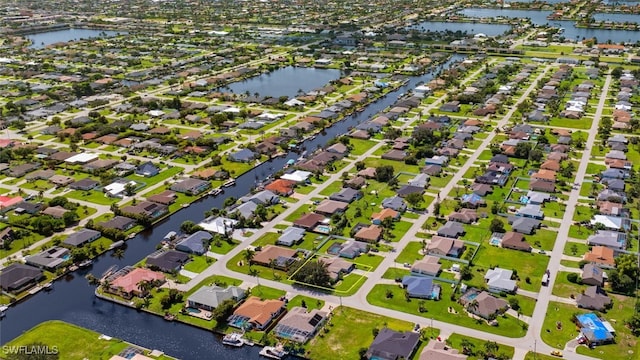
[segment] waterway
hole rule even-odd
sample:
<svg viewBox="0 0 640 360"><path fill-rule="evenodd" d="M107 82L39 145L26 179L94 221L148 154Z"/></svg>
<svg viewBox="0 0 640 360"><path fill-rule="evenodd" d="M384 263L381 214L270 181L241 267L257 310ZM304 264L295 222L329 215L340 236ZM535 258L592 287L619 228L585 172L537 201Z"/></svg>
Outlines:
<svg viewBox="0 0 640 360"><path fill-rule="evenodd" d="M617 23L622 23L626 22L633 23L640 23L640 14L613 13L593 13L593 17L595 21L609 21Z"/></svg>
<svg viewBox="0 0 640 360"><path fill-rule="evenodd" d="M474 35L482 33L488 36L497 36L503 34L511 29L511 25L501 24L471 23L450 22L425 21L408 28L425 32L436 32L449 31L454 32L458 31L465 32L469 35Z"/></svg>
<svg viewBox="0 0 640 360"><path fill-rule="evenodd" d="M6 317L0 321L0 344L4 344L38 324L50 320L61 320L148 348L161 350L170 355L184 360L223 359L246 360L259 358L259 347L227 348L212 333L177 322L167 322L160 317L96 298L94 294L95 287L89 285L84 277L89 271L98 277L114 264L121 268L134 264L155 250L157 245L168 232L176 230L184 220L188 219L197 223L204 218L204 212L214 207L222 209L225 198L232 196L238 198L248 193L258 179L262 179L282 168L288 159L298 157L294 152L285 157L265 162L253 170L238 177L234 186L225 189L225 193L217 197L207 197L193 203L128 241L126 251L120 260L107 253L95 259L92 267L75 273L54 283L54 290L50 292L41 292L8 310ZM349 128L361 123L395 102L400 95L414 88L418 83L430 81L436 73L465 57L456 53L446 62L425 75L409 78L409 82L370 105L362 112L354 114L335 124L314 139L301 144L309 150L325 144L330 140L347 132Z"/></svg>
<svg viewBox="0 0 640 360"><path fill-rule="evenodd" d="M334 80L340 78L341 74L340 70L311 68L288 66L268 73L253 77L243 81L231 83L227 87L231 89L234 93L239 94L248 92L252 95L257 93L261 96L279 97L284 96L291 98L299 95L300 90L304 93L323 86Z"/></svg>
<svg viewBox="0 0 640 360"><path fill-rule="evenodd" d="M71 29L60 30L27 35L25 36L32 41L31 49L40 49L52 44L62 42L66 42L85 39L116 36L121 33L115 31L88 29L79 29L69 28Z"/></svg>
<svg viewBox="0 0 640 360"><path fill-rule="evenodd" d="M595 38L600 42L606 42L610 40L615 43L624 42L630 42L635 43L640 37L640 32L625 30L595 29L581 28L576 27L574 21L566 21L548 20L547 16L551 14L551 11L534 10L522 10L479 8L468 8L459 11L459 14L469 17L482 18L495 18L499 17L510 18L529 18L533 24L540 26L547 25L565 29L562 35L567 39L578 41L590 38Z"/></svg>

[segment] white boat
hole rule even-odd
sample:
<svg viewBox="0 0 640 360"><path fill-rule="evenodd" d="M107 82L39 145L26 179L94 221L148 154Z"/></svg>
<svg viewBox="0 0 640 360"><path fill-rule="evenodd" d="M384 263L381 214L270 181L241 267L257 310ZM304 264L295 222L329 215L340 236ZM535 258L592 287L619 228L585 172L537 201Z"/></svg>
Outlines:
<svg viewBox="0 0 640 360"><path fill-rule="evenodd" d="M6 311L10 308L7 306L4 305L0 306L0 318L2 318L6 316Z"/></svg>
<svg viewBox="0 0 640 360"><path fill-rule="evenodd" d="M244 341L242 338L242 334L238 333L232 333L225 335L223 338L222 343L226 345L240 347L244 345Z"/></svg>
<svg viewBox="0 0 640 360"><path fill-rule="evenodd" d="M223 189L219 188L217 188L213 190L212 189L211 194L212 196L216 196L223 192Z"/></svg>
<svg viewBox="0 0 640 360"><path fill-rule="evenodd" d="M123 245L124 245L124 241L120 240L113 243L109 246L109 250L111 250L119 247Z"/></svg>
<svg viewBox="0 0 640 360"><path fill-rule="evenodd" d="M43 285L43 289L46 291L51 291L53 288L53 283L51 282L49 282Z"/></svg>
<svg viewBox="0 0 640 360"><path fill-rule="evenodd" d="M79 267L82 268L86 268L92 265L93 261L90 259L86 259L78 264Z"/></svg>
<svg viewBox="0 0 640 360"><path fill-rule="evenodd" d="M276 359L281 359L288 354L282 347L276 347L266 346L258 353L261 355L269 358Z"/></svg>
<svg viewBox="0 0 640 360"><path fill-rule="evenodd" d="M223 187L230 187L234 185L235 185L235 180L233 179L231 179L222 184Z"/></svg>

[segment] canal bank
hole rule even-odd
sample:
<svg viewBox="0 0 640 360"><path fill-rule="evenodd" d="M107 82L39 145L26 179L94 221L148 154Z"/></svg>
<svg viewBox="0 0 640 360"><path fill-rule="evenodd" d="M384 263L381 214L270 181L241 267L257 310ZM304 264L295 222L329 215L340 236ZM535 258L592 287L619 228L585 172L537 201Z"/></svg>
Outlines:
<svg viewBox="0 0 640 360"><path fill-rule="evenodd" d="M223 346L212 333L176 322L169 322L159 317L95 298L94 289L84 277L89 271L84 269L68 275L56 282L54 291L38 293L29 300L11 308L1 323L0 342L4 344L30 328L46 320L61 320L153 349L159 349L170 355L183 359L225 358L234 358L238 360L258 358L258 348L243 347L230 349ZM106 253L95 260L91 272L98 276L114 265L120 268L135 263L156 249L156 245L161 241L165 234L178 228L183 221L188 219L197 222L204 218L204 213L213 207L222 208L225 199L230 196L238 198L248 193L258 179L263 179L281 169L290 157L298 157L294 152L285 157L270 159L236 179L236 184L225 189L224 196L202 198L158 223L151 229L142 232L129 242L123 257L117 258ZM453 55L447 62L433 69L431 73L416 77L411 77L406 84L370 105L361 112L357 112L336 123L315 137L300 144L308 149L314 149L341 135L394 103L400 95L414 88L418 83L430 81L439 71L464 58L462 55Z"/></svg>

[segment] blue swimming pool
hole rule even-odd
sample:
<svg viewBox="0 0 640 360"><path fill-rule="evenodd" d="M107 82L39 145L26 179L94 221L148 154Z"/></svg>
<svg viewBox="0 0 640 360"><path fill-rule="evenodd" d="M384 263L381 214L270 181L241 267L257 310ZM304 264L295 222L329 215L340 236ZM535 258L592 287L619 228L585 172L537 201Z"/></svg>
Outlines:
<svg viewBox="0 0 640 360"><path fill-rule="evenodd" d="M339 252L341 248L342 247L340 243L334 243L327 249L327 253L331 254L332 255L338 255Z"/></svg>
<svg viewBox="0 0 640 360"><path fill-rule="evenodd" d="M492 237L489 242L491 244L489 245L499 246L501 241L500 240L500 239L496 237Z"/></svg>
<svg viewBox="0 0 640 360"><path fill-rule="evenodd" d="M328 233L331 231L331 227L328 225L319 225L315 227L315 231L321 233Z"/></svg>
<svg viewBox="0 0 640 360"><path fill-rule="evenodd" d="M200 313L201 311L201 310L197 308L188 307L186 308L187 312L194 313Z"/></svg>

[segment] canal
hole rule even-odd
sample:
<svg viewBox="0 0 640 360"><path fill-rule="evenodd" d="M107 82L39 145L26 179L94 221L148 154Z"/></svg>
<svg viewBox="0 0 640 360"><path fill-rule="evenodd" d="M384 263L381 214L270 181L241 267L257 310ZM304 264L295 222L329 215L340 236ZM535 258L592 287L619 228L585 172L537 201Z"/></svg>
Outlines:
<svg viewBox="0 0 640 360"><path fill-rule="evenodd" d="M129 242L124 255L121 259L113 258L111 253L105 253L95 260L91 268L79 271L55 282L53 292L41 292L8 310L6 316L0 323L0 343L4 344L38 324L50 320L62 320L151 349L159 349L172 356L187 360L218 359L258 359L259 347L229 348L222 345L212 333L177 322L167 322L160 317L96 298L94 294L94 287L89 285L84 277L89 271L98 277L114 264L120 268L134 264L155 250L156 246L169 231L177 230L184 220L201 221L204 217L204 212L212 208L222 208L225 198L231 196L238 198L248 193L257 179L262 179L282 168L289 158L297 158L297 154L291 153L286 157L273 159L240 176L233 187L226 188L224 195L204 198L177 212L148 230L140 233ZM311 151L324 144L394 103L400 95L414 88L418 83L430 81L441 69L449 67L452 63L462 60L465 56L454 54L449 60L425 75L410 78L408 83L368 106L364 111L347 117L303 145Z"/></svg>
<svg viewBox="0 0 640 360"><path fill-rule="evenodd" d="M90 29L77 29L71 28L69 29L51 31L27 35L25 37L32 41L30 48L35 49L40 49L55 43L73 41L85 39L108 37L115 36L122 33L114 31Z"/></svg>

